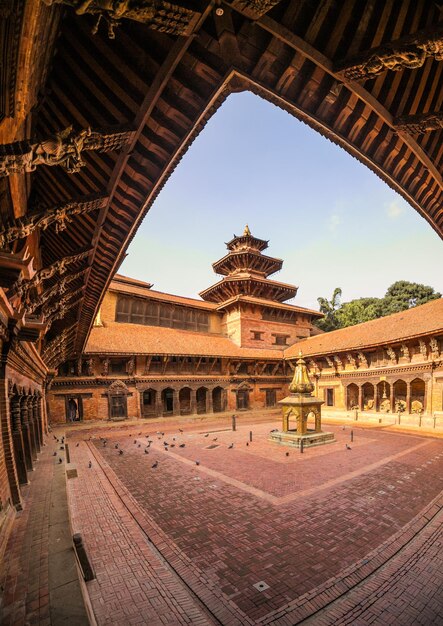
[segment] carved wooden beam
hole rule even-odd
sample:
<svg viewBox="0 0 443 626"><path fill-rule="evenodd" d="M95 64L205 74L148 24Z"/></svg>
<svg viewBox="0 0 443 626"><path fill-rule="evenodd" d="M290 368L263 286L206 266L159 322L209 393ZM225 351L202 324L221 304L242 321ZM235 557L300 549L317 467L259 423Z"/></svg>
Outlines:
<svg viewBox="0 0 443 626"><path fill-rule="evenodd" d="M27 215L21 218L14 220L13 223L3 228L0 232L0 247L4 248L7 245L18 239L26 238L37 229L46 230L51 224L55 224L55 229L57 233L66 229L67 223L71 222L73 217L80 214L90 212L102 208L107 204L108 196L91 196L82 200L74 201L65 204L50 208L42 212L31 215Z"/></svg>
<svg viewBox="0 0 443 626"><path fill-rule="evenodd" d="M11 287L11 294L15 297L23 297L33 288L38 286L42 282L52 277L57 274L62 275L67 271L69 265L82 260L90 254L91 250L89 249L72 256L65 257L49 266L38 271L29 279L22 277L17 280ZM1 263L1 255L0 257L0 265Z"/></svg>
<svg viewBox="0 0 443 626"><path fill-rule="evenodd" d="M89 151L107 152L117 150L131 142L133 135L133 130L93 131L89 128L77 132L70 126L55 135L38 142L22 141L0 145L0 178L15 173L34 172L38 165L60 166L70 173L77 173L86 163L82 157L82 152Z"/></svg>
<svg viewBox="0 0 443 626"><path fill-rule="evenodd" d="M396 130L403 131L412 134L421 134L432 131L443 129L443 112L439 111L440 112L430 112L425 114L405 116L400 116L394 119L394 123Z"/></svg>
<svg viewBox="0 0 443 626"><path fill-rule="evenodd" d="M439 61L443 60L443 24L439 23L434 30L424 30L373 49L350 60L344 60L338 63L335 68L337 72L341 74L348 80L358 80L372 78L387 70L399 71L405 69L413 69L422 67L427 58L431 57Z"/></svg>
<svg viewBox="0 0 443 626"><path fill-rule="evenodd" d="M121 18L140 22L152 29L165 33L185 36L191 34L196 22L201 15L199 11L189 8L189 3L181 2L169 2L162 0L130 0L115 2L107 0L44 0L46 5L63 4L68 5L74 8L77 15L90 14L98 17L92 30L93 35L97 33L101 20L105 21L107 25L108 38L115 39L115 28L119 26Z"/></svg>
<svg viewBox="0 0 443 626"><path fill-rule="evenodd" d="M255 20L259 19L280 2L280 0L232 0L231 5L232 7L250 19Z"/></svg>
<svg viewBox="0 0 443 626"><path fill-rule="evenodd" d="M28 314L34 313L37 309L56 296L62 296L70 283L79 278L89 269L87 267L79 272L66 276L65 276L60 280L50 289L37 296L24 304L23 310Z"/></svg>

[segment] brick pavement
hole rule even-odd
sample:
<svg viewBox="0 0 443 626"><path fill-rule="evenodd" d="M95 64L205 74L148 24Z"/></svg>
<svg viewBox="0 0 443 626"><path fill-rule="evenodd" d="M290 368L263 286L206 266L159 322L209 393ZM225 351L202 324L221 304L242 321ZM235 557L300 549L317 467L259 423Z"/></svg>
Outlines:
<svg viewBox="0 0 443 626"><path fill-rule="evenodd" d="M182 435L172 422L162 440L151 431L153 442L148 454L144 453L146 425L143 434L112 431L106 449L95 439L95 450L91 450L145 533L149 535L161 553L193 590L223 623L230 622L234 602L242 623L265 622L281 610L334 577L389 539L425 507L441 491L443 459L442 441L354 428L355 439L350 452L345 449L344 442L349 440L349 431L335 426L338 443L300 453L268 442L267 435L272 424L254 426L254 442L246 447L249 428L242 427L237 433L218 432L207 436L188 427ZM270 587L261 593L252 586L263 579ZM163 439L176 445L164 452ZM122 457L113 446L116 440L124 451ZM263 493L278 499L272 503ZM185 441L185 448L177 448L180 441ZM150 468L157 459L159 468ZM227 448L234 441L234 449Z"/></svg>

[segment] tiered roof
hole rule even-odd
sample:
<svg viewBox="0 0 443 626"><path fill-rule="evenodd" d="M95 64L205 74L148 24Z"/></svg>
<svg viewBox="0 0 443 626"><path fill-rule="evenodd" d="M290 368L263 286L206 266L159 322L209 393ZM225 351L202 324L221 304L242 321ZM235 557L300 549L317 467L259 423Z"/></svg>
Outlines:
<svg viewBox="0 0 443 626"><path fill-rule="evenodd" d="M283 302L295 296L297 292L297 287L287 284L266 279L268 276L281 269L283 263L281 259L263 255L261 251L268 247L268 241L253 237L247 224L242 236L236 236L226 244L229 253L212 265L215 272L224 276L222 280L198 294L205 300L220 303L239 295L245 295L278 302Z"/></svg>

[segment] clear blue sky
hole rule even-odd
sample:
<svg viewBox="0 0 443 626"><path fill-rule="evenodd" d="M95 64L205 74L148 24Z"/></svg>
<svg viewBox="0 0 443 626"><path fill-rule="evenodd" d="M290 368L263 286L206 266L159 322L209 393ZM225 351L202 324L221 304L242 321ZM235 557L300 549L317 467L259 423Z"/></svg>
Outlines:
<svg viewBox="0 0 443 626"><path fill-rule="evenodd" d="M292 303L318 309L317 296L330 297L335 287L342 287L344 301L367 296L382 297L388 286L398 279L432 285L437 291L443 291L443 246L441 240L426 221L396 193L367 168L343 150L285 112L250 93L232 94L211 120L187 152L146 217L130 247L119 273L153 283L156 290L193 297L219 279L213 272L211 264L226 254L225 242L242 231L247 222L253 235L271 241L266 253L284 260L282 271L274 275L275 279L299 286L299 291Z"/></svg>

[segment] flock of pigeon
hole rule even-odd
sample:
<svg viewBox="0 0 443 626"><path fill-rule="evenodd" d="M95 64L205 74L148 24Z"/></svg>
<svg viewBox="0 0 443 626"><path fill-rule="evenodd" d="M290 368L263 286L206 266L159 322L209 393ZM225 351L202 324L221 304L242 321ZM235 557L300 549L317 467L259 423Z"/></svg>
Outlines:
<svg viewBox="0 0 443 626"><path fill-rule="evenodd" d="M163 442L163 447L166 452L171 448L177 447L180 448L185 448L186 444L176 442L176 437L172 437L172 443L168 443L165 439ZM154 440L146 433L147 443L144 450L144 454L149 454L149 449ZM65 440L64 436L60 439L53 435L53 436L57 443L61 443L60 450L65 450L64 446ZM115 443L114 448L118 451L118 455L121 456L124 454L124 450L119 447L119 443ZM165 432L157 431L156 434L158 441L165 437ZM108 441L105 437L100 437L103 447L107 446ZM153 469L157 468L159 464L158 460L156 460L151 467ZM143 445L134 438L134 443L139 448ZM234 443L231 443L226 449L234 449ZM346 450L351 450L352 448L346 442L345 446ZM88 468L93 468L91 459L88 464ZM198 467L200 465L200 461L196 459L195 463ZM216 437L211 440L216 443L219 438ZM63 461L59 456L58 462L60 465ZM206 433L203 438L208 438L210 433ZM286 452L284 456L289 457L289 452ZM183 430L179 428L180 434L183 434ZM55 451L52 456L57 456L57 452ZM140 431L137 436L143 436ZM134 435L130 433L129 437L132 438ZM246 446L249 446L250 442L246 442ZM273 432L278 429L274 429L270 432ZM343 426L343 430L345 430L345 426ZM78 447L79 443L75 445Z"/></svg>

